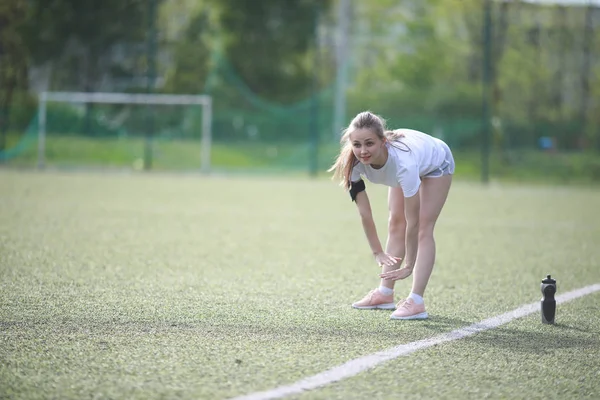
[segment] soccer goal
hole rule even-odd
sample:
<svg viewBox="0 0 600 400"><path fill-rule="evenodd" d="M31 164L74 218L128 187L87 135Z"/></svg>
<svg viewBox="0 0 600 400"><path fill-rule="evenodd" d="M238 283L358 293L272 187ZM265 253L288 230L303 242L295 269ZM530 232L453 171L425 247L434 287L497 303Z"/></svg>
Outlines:
<svg viewBox="0 0 600 400"><path fill-rule="evenodd" d="M211 143L212 135L211 131L212 119L212 97L205 95L183 95L149 94L112 93L90 92L42 92L39 97L38 124L38 158L37 163L39 168L44 168L47 163L47 138L48 122L47 115L49 102L75 103L80 106L92 103L101 103L111 105L134 105L171 106L175 105L184 106L201 106L201 121L197 126L192 124L191 129L199 130L194 137L200 137L200 148L198 152L200 171L207 173L211 168ZM113 126L120 124L118 118L114 118Z"/></svg>

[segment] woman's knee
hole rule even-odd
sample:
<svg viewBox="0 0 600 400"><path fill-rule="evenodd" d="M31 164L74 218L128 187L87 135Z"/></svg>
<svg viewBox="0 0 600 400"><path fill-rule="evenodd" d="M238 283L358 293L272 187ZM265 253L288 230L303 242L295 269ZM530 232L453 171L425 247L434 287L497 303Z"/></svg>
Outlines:
<svg viewBox="0 0 600 400"><path fill-rule="evenodd" d="M419 228L419 232L418 236L420 241L428 240L432 240L433 238L433 233L435 224L436 223L432 222L421 221Z"/></svg>
<svg viewBox="0 0 600 400"><path fill-rule="evenodd" d="M405 232L406 228L406 221L405 217L403 213L391 213L389 217L388 224L390 233L391 232Z"/></svg>

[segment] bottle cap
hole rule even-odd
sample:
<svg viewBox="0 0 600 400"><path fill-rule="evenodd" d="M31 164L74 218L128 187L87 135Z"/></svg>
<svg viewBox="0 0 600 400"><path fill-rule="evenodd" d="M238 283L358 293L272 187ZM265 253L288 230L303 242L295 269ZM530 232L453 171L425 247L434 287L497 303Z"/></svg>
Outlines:
<svg viewBox="0 0 600 400"><path fill-rule="evenodd" d="M543 281L542 279L542 284L556 284L556 280L552 278L551 279L551 275L547 275L547 276Z"/></svg>

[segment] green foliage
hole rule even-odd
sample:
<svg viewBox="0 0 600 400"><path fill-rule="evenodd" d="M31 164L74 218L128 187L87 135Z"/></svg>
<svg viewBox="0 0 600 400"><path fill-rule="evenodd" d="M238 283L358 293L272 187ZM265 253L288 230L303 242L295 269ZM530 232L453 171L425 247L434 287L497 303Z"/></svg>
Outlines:
<svg viewBox="0 0 600 400"><path fill-rule="evenodd" d="M173 47L175 64L168 70L167 81L164 91L170 93L203 93L206 88L206 83L210 69L214 67L211 63L211 58L213 50L210 40L215 38L211 34L207 11L203 10L192 17L185 30L180 40L177 41Z"/></svg>
<svg viewBox="0 0 600 400"><path fill-rule="evenodd" d="M317 21L326 17L330 5L330 1L289 1L285 3L271 0L232 3L206 0L190 19L188 26L179 37L182 43L176 52L174 73L170 76L169 88L182 86L178 79L191 83L191 88L201 88L216 96L220 95L229 96L228 90L222 79L239 80L237 84L256 96L275 103L292 103L310 96L312 81L315 74L323 75L322 70L315 70L316 54L315 34ZM328 54L319 54L322 69L329 67ZM208 73L207 68L213 73L225 75L215 81ZM235 88L230 97L235 97L240 88ZM188 50L193 48L195 52L191 54Z"/></svg>
<svg viewBox="0 0 600 400"><path fill-rule="evenodd" d="M157 56L160 91L168 93L207 93L213 97L213 137L216 142L245 142L256 144L298 143L303 149L318 137L325 146L338 139L331 120L334 113L338 1L298 0L195 0L157 1ZM367 108L386 117L391 127L413 127L444 138L456 149L479 148L482 129L483 19L482 0L380 0L371 2L354 0L350 25L346 119ZM494 151L509 166L509 151L536 147L541 137L551 137L561 150L600 148L600 65L594 55L600 48L597 9L592 6L552 6L520 1L508 2L492 1L491 83ZM30 66L51 65L50 90L107 90L139 92L146 90L147 61L149 30L149 0L111 0L103 3L69 0L17 0L0 4L0 18L10 10L19 10L0 33L0 40L25 44L0 60L0 78L25 73ZM142 133L147 127L143 113L133 113L123 129ZM17 108L21 114L11 120L21 120L34 111L26 97ZM155 116L160 123L185 116L176 113ZM117 119L122 110L117 107L104 113L109 120ZM98 114L89 108L88 123ZM93 134L88 125L79 134ZM0 93L10 86L0 82ZM26 90L25 83L14 90Z"/></svg>
<svg viewBox="0 0 600 400"><path fill-rule="evenodd" d="M186 26L173 32L176 43L174 47L174 62L168 73L165 92L209 93L213 100L213 130L215 141L286 141L305 142L311 134L310 122L317 106L320 129L328 124L331 105L330 93L320 90L331 83L331 55L321 49L317 55L316 36L316 23L326 24L331 1L288 1L284 3L270 0L250 2L225 2L208 0L196 4L193 14L188 16ZM165 5L163 12L178 13L173 5Z"/></svg>
<svg viewBox="0 0 600 400"><path fill-rule="evenodd" d="M27 21L26 0L17 0L0 3L0 152L6 148L6 134L14 120L11 116L11 108L16 102L20 109L24 105L20 94L28 89L28 56L24 41L21 34L22 25Z"/></svg>
<svg viewBox="0 0 600 400"><path fill-rule="evenodd" d="M101 3L91 0L54 0L49 3L43 0L31 0L28 5L29 15L28 22L24 34L33 59L37 63L49 61L55 64L56 71L52 85L59 90L93 90L99 86L101 76L110 72L114 66L109 53L117 43L122 45L143 44L147 33L148 19L148 0L108 0ZM133 74L137 71L129 71Z"/></svg>
<svg viewBox="0 0 600 400"><path fill-rule="evenodd" d="M13 92L11 99L11 103L9 107L8 120L8 127L12 130L17 130L21 131L26 129L34 117L37 111L38 105L37 97L29 91L21 90Z"/></svg>
<svg viewBox="0 0 600 400"><path fill-rule="evenodd" d="M481 118L483 51L482 28L482 2L477 0L463 1L405 1L401 3L385 2L356 4L364 27L355 35L362 40L354 55L354 84L349 94L350 109L355 112L368 108L404 125L409 122L432 133L437 125L444 128L457 146L478 145L482 125L470 122ZM598 15L592 7L556 7L520 2L492 2L492 61L492 102L497 150L501 152L511 146L534 148L541 136L553 137L561 150L578 149L585 145L584 136L589 146L600 134L597 123L598 97L600 82L597 63L585 77L585 58L591 59L585 47L585 36L592 36L593 49L598 49L600 32L597 28L590 33L584 22L591 12L593 17ZM461 125L474 127L467 132L452 132ZM583 89L588 81L591 89L588 95ZM464 120L462 124L453 124L452 120ZM590 110L584 112L586 101Z"/></svg>
<svg viewBox="0 0 600 400"><path fill-rule="evenodd" d="M354 58L356 83L349 93L350 108L354 113L367 108L386 116L392 128L398 125L411 126L432 133L440 125L451 131L448 120L459 118L466 120L479 118L481 111L481 90L479 81L472 82L467 74L469 55L473 48L464 42L470 40L464 34L466 24L460 24L461 18L476 11L476 4L472 2L461 3L458 7L450 7L447 2L426 1L422 2L410 2L411 7L380 5L383 9L393 11L383 14L380 8L372 8L378 12L365 13L370 29L361 36L373 37ZM366 70L358 67L367 60L372 66ZM399 44L394 49L388 41ZM373 9L363 4L364 11ZM378 18L384 19L378 23Z"/></svg>
<svg viewBox="0 0 600 400"><path fill-rule="evenodd" d="M219 27L224 36L223 51L225 56L253 92L269 100L284 103L289 103L308 97L311 93L311 83L314 72L314 55L316 28L320 14L327 11L330 1L316 0L297 0L293 1L267 0L244 1L230 0L209 1L217 10Z"/></svg>

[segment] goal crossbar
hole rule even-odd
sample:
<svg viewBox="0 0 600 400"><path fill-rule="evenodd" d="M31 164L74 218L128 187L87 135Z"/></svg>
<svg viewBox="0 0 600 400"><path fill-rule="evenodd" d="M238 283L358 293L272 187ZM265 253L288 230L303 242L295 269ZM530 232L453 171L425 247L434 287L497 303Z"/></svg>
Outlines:
<svg viewBox="0 0 600 400"><path fill-rule="evenodd" d="M69 102L82 103L101 103L124 104L148 104L167 105L171 104L176 105L206 105L211 103L211 97L206 95L177 95L161 94L113 93L91 92L42 92L40 98L41 101Z"/></svg>
<svg viewBox="0 0 600 400"><path fill-rule="evenodd" d="M201 170L204 172L210 172L210 154L212 134L211 132L212 118L212 98L207 95L181 95L159 94L121 93L86 92L42 92L39 97L38 142L38 167L43 169L45 163L46 119L46 106L48 102L93 103L124 104L161 105L202 105L201 161Z"/></svg>

